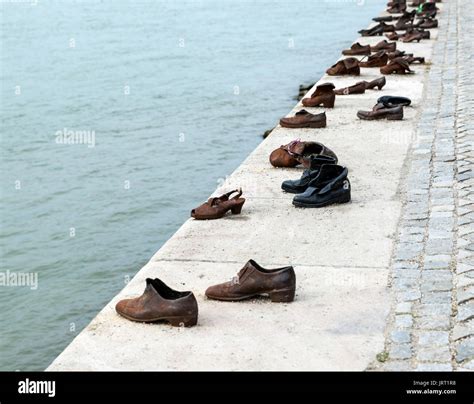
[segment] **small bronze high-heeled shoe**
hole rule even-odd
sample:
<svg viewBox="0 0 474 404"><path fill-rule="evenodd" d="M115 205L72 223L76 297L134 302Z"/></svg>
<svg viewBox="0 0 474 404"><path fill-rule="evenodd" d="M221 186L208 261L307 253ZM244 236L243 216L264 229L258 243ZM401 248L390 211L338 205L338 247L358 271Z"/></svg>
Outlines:
<svg viewBox="0 0 474 404"><path fill-rule="evenodd" d="M362 94L365 93L366 87L366 82L362 81L355 84L351 86L335 90L335 94L338 95Z"/></svg>
<svg viewBox="0 0 474 404"><path fill-rule="evenodd" d="M368 89L373 89L377 86L380 91L385 86L386 82L386 78L385 77L381 77L379 78L369 82L365 81L363 83L365 84L365 88Z"/></svg>
<svg viewBox="0 0 474 404"><path fill-rule="evenodd" d="M209 220L222 218L229 210L234 214L240 214L243 206L245 202L245 198L241 198L242 193L242 189L231 191L219 197L210 198L207 202L192 210L190 215L197 220ZM229 197L237 191L237 195L231 198Z"/></svg>

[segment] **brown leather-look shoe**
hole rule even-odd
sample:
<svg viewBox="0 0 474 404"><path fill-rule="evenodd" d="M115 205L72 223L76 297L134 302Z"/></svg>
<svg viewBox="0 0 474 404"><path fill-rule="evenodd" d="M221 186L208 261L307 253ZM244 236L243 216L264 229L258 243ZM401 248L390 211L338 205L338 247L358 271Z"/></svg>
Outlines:
<svg viewBox="0 0 474 404"><path fill-rule="evenodd" d="M306 98L302 100L302 104L306 107L316 107L321 105L327 108L333 108L335 101L335 95L334 90L335 86L331 83L325 83L316 87L316 89L310 98Z"/></svg>
<svg viewBox="0 0 474 404"><path fill-rule="evenodd" d="M307 111L303 109L303 110L297 112L294 117L280 118L280 124L282 127L293 128L321 128L326 127L326 116L325 112L318 114L312 114Z"/></svg>
<svg viewBox="0 0 474 404"><path fill-rule="evenodd" d="M240 214L243 206L245 202L245 198L241 198L242 190L240 189L231 191L219 197L210 198L208 201L191 211L191 216L198 220L210 220L222 218L229 210L234 214ZM231 198L229 197L236 192L238 194Z"/></svg>
<svg viewBox="0 0 474 404"><path fill-rule="evenodd" d="M398 57L409 56L413 56L413 54L406 54L406 51L396 50L393 52L388 53L389 60L392 60Z"/></svg>
<svg viewBox="0 0 474 404"><path fill-rule="evenodd" d="M358 55L370 55L371 51L371 49L370 45L363 46L358 42L352 45L350 49L343 50L341 54L349 56Z"/></svg>
<svg viewBox="0 0 474 404"><path fill-rule="evenodd" d="M389 42L386 40L382 40L375 45L370 47L372 53L373 52L378 52L382 50L384 50L388 52L393 52L396 50L397 44L396 42Z"/></svg>
<svg viewBox="0 0 474 404"><path fill-rule="evenodd" d="M148 278L146 281L146 286L145 290L141 296L133 299L126 299L119 301L116 305L116 310L118 314L130 320L140 322L148 322L167 321L173 326L180 326L189 327L197 324L198 314L198 305L193 293L189 291L181 292L172 289L159 279L152 279Z"/></svg>
<svg viewBox="0 0 474 404"><path fill-rule="evenodd" d="M413 72L410 68L408 62L402 58L395 58L388 64L387 65L380 68L380 72L385 75L390 74L402 74L413 73Z"/></svg>
<svg viewBox="0 0 474 404"><path fill-rule="evenodd" d="M403 106L387 107L381 103L375 105L372 111L358 111L357 115L360 119L367 120L378 120L382 119L395 120L403 120Z"/></svg>
<svg viewBox="0 0 474 404"><path fill-rule="evenodd" d="M359 62L359 66L364 68L381 67L386 65L389 59L388 60L388 55L386 51L382 50L375 54L368 57L366 62Z"/></svg>
<svg viewBox="0 0 474 404"><path fill-rule="evenodd" d="M337 164L337 156L333 151L324 145L318 142L294 140L288 144L280 146L280 148L274 150L270 155L269 160L273 167L295 167L300 164L306 167L309 163L311 156L317 155L334 158Z"/></svg>
<svg viewBox="0 0 474 404"><path fill-rule="evenodd" d="M351 57L352 58L347 58L343 60L339 61L327 70L326 73L333 76L340 75L360 75L360 70L359 63L358 59Z"/></svg>
<svg viewBox="0 0 474 404"><path fill-rule="evenodd" d="M205 293L209 299L225 301L238 301L262 295L268 295L272 302L290 302L294 300L296 284L296 278L294 270L292 266L274 269L264 269L253 260L249 260L234 278L230 281L209 287Z"/></svg>
<svg viewBox="0 0 474 404"><path fill-rule="evenodd" d="M335 94L338 95L362 94L365 93L366 87L365 82L359 82L349 87L348 87L335 90Z"/></svg>

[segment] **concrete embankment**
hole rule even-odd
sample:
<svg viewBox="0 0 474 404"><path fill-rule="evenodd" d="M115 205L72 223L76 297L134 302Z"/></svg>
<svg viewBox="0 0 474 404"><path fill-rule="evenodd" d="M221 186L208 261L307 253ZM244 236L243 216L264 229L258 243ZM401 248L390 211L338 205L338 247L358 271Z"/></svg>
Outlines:
<svg viewBox="0 0 474 404"><path fill-rule="evenodd" d="M278 126L240 166L214 195L239 187L243 188L247 201L241 214L214 221L187 221L120 292L52 363L48 370L364 370L384 348L384 332L391 299L387 283L389 266L402 205L399 189L403 186L405 162L415 130L430 63L423 65L412 65L415 75L387 76L387 84L382 91L368 91L363 95L337 96L335 108L326 110L329 125L323 129L286 129ZM274 169L267 160L272 150L297 138L322 142L337 153L341 164L349 166L353 202L319 209L295 209L291 203L293 195L283 193L280 188L281 181L300 177L302 169ZM177 290L193 290L198 300L200 313L198 326L187 329L174 328L165 324L156 325L133 323L118 316L113 308L118 300L142 294L146 277L158 277ZM266 268L292 264L297 273L297 297L292 304L276 304L262 298L234 304L207 300L203 294L207 286L229 280L251 257ZM406 108L404 121L361 121L355 116L358 109L370 110L381 95L402 95L412 99L412 107ZM362 68L360 77L324 77L317 83L332 82L338 89L362 80L371 80L381 76L378 68ZM399 42L398 48L430 60L437 32L434 28L430 40L407 44ZM361 44L376 44L382 37L357 38ZM307 108L312 112L322 112L321 108ZM302 108L299 103L289 115Z"/></svg>

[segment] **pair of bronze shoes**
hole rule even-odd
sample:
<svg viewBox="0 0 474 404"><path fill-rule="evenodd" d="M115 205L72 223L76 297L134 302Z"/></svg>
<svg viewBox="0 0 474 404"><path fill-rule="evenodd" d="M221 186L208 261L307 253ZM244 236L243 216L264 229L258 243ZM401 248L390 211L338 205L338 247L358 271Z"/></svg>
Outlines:
<svg viewBox="0 0 474 404"><path fill-rule="evenodd" d="M224 217L228 211L235 215L240 214L243 206L245 202L245 198L242 198L242 189L237 189L226 193L218 197L211 198L206 202L191 211L191 217L197 220L209 220L218 219ZM231 197L234 193L238 193L235 196Z"/></svg>
<svg viewBox="0 0 474 404"><path fill-rule="evenodd" d="M369 82L367 81L362 81L348 87L335 90L335 93L338 95L363 94L367 89L374 89L377 87L380 91L385 86L386 82L385 76L379 78Z"/></svg>
<svg viewBox="0 0 474 404"><path fill-rule="evenodd" d="M198 320L198 303L192 291L177 291L171 288L158 278L154 279L148 278L146 282L146 287L142 295L138 297L119 301L116 305L116 310L118 314L132 321L148 323L166 321L173 326L190 327L196 325ZM209 287L204 294L210 299L224 301L239 301L263 295L268 295L272 302L292 302L295 296L296 278L294 270L291 266L273 269L266 269L257 264L254 260L250 260L231 281Z"/></svg>
<svg viewBox="0 0 474 404"><path fill-rule="evenodd" d="M280 167L291 168L301 164L303 167L308 168L311 166L311 161L316 158L327 158L332 160L334 159L336 164L338 159L334 152L323 144L316 142L295 140L274 150L270 155L269 158L271 165L275 167Z"/></svg>
<svg viewBox="0 0 474 404"><path fill-rule="evenodd" d="M343 55L352 56L358 55L369 56L373 52L378 52L384 50L388 52L394 52L396 49L396 42L389 42L386 40L382 40L373 46L369 45L362 45L358 42L353 44L350 49L343 50L342 53Z"/></svg>

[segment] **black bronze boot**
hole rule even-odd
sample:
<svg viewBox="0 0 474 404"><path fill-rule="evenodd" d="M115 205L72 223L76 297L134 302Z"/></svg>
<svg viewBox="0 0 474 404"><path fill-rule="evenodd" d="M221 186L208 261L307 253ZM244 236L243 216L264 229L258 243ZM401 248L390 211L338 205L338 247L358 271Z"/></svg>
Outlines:
<svg viewBox="0 0 474 404"><path fill-rule="evenodd" d="M296 180L287 180L283 182L281 186L283 190L287 192L296 194L303 193L307 188L312 180L318 176L322 165L327 164L337 164L337 159L328 156L318 155L316 156L312 156L310 164L310 168L306 169L303 173L300 179Z"/></svg>
<svg viewBox="0 0 474 404"><path fill-rule="evenodd" d="M351 199L351 187L348 177L348 172L347 168L337 165L323 165L315 179L311 180L305 192L295 196L293 200L293 205L297 207L316 208L338 203L348 203Z"/></svg>

